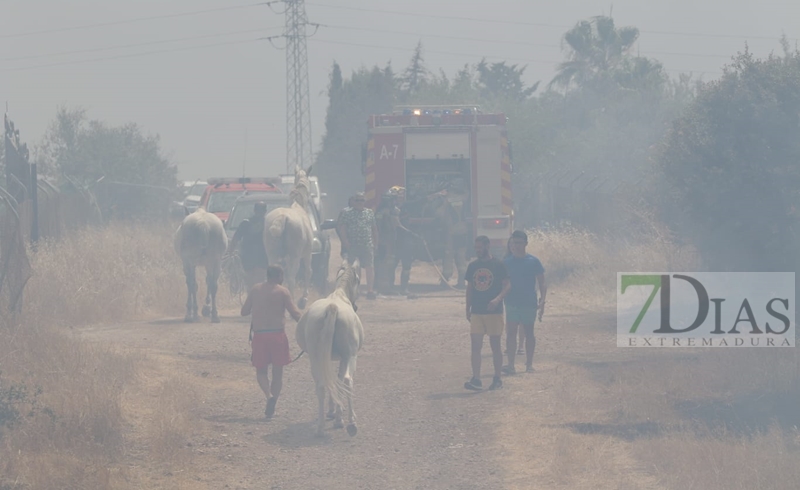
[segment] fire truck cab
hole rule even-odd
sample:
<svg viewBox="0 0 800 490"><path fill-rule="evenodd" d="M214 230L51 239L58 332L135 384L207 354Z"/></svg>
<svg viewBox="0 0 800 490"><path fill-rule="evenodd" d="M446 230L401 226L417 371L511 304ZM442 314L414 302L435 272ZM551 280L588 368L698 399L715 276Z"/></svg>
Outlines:
<svg viewBox="0 0 800 490"><path fill-rule="evenodd" d="M462 218L471 230L466 254L472 253L474 238L481 235L489 236L493 255L503 258L513 225L513 205L511 189L511 166L505 114L483 114L477 106L402 106L394 109L392 114L373 115L369 117L368 126L369 133L362 167L365 178L365 195L368 207L375 209L384 193L393 186L404 186L406 202L419 202L439 191L458 195L463 202ZM409 222L416 231L422 231L434 221L431 216L412 216ZM435 233L422 233L431 248L440 248Z"/></svg>

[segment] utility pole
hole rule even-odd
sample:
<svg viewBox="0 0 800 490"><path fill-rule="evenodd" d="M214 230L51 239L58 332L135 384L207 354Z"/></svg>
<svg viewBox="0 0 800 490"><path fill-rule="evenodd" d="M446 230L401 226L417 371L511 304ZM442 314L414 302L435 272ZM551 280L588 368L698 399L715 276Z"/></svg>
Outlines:
<svg viewBox="0 0 800 490"><path fill-rule="evenodd" d="M308 61L306 39L315 33L320 24L309 23L305 10L304 0L280 0L267 3L271 6L277 3L283 3L286 9L280 14L285 14L285 29L282 35L268 37L271 43L276 38L285 38L286 60L286 129L287 133L286 162L287 173L294 173L295 164L307 169L313 162L313 154L310 109L310 96L308 74ZM314 32L308 33L308 26L315 27Z"/></svg>

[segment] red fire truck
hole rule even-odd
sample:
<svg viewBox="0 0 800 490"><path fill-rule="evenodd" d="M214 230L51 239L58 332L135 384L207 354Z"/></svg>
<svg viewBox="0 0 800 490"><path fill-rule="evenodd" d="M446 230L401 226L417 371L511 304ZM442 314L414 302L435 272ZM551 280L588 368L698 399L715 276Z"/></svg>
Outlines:
<svg viewBox="0 0 800 490"><path fill-rule="evenodd" d="M440 190L455 189L464 197L463 218L472 230L470 243L466 244L468 254L473 251L472 242L476 236L485 235L490 238L494 256L503 257L513 224L513 211L510 152L506 129L506 115L497 113L483 114L477 106L446 107L442 106L407 106L395 108L392 114L371 115L368 122L369 134L363 165L367 206L375 209L384 193L393 186L406 187L406 201L418 201ZM435 234L424 233L426 226L434 221L430 217L414 216L410 221L417 231L422 231L431 249L437 246Z"/></svg>

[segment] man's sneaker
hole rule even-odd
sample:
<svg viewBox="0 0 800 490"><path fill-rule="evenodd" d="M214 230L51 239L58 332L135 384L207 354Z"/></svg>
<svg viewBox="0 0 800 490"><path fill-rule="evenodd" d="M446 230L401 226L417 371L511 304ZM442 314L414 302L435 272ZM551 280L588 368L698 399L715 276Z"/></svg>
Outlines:
<svg viewBox="0 0 800 490"><path fill-rule="evenodd" d="M503 366L502 368L502 372L507 375L514 375L516 374L516 370L515 367L511 366Z"/></svg>
<svg viewBox="0 0 800 490"><path fill-rule="evenodd" d="M526 373L532 373L534 372L534 368L531 366L527 366L526 369Z"/></svg>
<svg viewBox="0 0 800 490"><path fill-rule="evenodd" d="M272 397L268 399L265 411L265 416L268 420L269 419L273 418L275 411L277 401L277 397Z"/></svg>
<svg viewBox="0 0 800 490"><path fill-rule="evenodd" d="M503 384L500 378L501 377L494 377L493 381L488 389L490 390L494 390L502 388Z"/></svg>
<svg viewBox="0 0 800 490"><path fill-rule="evenodd" d="M480 379L473 377L472 379L464 384L465 389L474 390L474 391L478 391L482 389L482 383Z"/></svg>

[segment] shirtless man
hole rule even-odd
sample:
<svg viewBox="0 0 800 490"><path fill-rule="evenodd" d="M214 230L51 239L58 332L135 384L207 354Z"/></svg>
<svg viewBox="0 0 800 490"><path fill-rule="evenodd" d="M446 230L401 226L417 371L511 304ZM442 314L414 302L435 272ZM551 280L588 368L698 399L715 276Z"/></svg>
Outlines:
<svg viewBox="0 0 800 490"><path fill-rule="evenodd" d="M282 386L283 367L291 362L288 338L285 332L285 314L287 310L295 321L299 321L301 313L293 302L289 292L282 284L284 278L283 269L275 264L267 267L267 281L255 285L250 291L241 311L242 317L252 314L251 327L251 336L252 348L251 361L257 372L257 381L267 400L265 415L268 419L272 418ZM269 382L268 368L272 364L272 383Z"/></svg>

